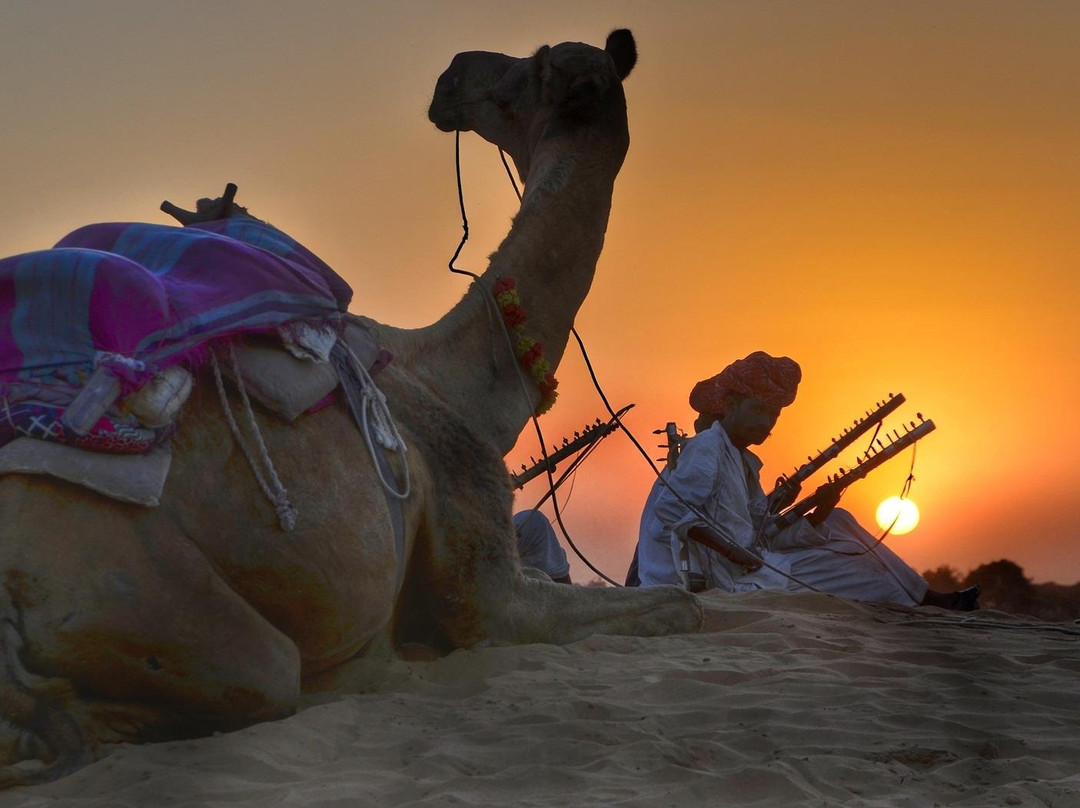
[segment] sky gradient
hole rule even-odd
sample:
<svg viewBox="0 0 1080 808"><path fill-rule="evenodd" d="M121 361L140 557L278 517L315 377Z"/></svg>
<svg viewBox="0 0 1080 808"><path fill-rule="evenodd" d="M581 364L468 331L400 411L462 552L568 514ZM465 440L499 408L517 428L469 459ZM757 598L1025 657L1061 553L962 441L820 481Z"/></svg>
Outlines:
<svg viewBox="0 0 1080 808"><path fill-rule="evenodd" d="M239 201L319 254L355 287L353 310L396 325L418 327L439 317L465 292L465 280L445 268L460 238L453 137L437 132L424 115L436 78L457 51L479 49L526 55L542 44L574 39L599 44L614 26L633 29L641 58L626 84L632 143L616 187L605 249L577 327L612 405L636 404L625 423L657 458L655 430L671 420L690 430L689 389L733 360L759 349L796 358L805 373L798 397L763 448L766 487L890 392L908 397L890 429L922 412L938 429L919 444L911 496L923 512L920 526L890 544L919 570L947 563L961 571L1001 558L1013 559L1036 581L1080 581L1075 504L1080 501L1080 426L1073 412L1080 387L1080 148L1080 4L1069 2L546 2L189 2L0 0L0 102L5 193L0 198L0 255L45 248L76 227L96 221L169 221L157 208L164 198L186 207L236 181ZM575 542L603 572L621 580L636 538L638 515L654 474L625 437L613 435L581 467L562 511ZM464 189L472 236L457 265L479 272L507 230L517 203L494 148L471 136L463 140ZM559 372L561 400L540 422L549 445L605 414L573 343ZM911 463L907 453L849 489L842 503L870 526L878 502L901 491ZM514 469L538 454L531 426L507 460ZM536 481L519 498L524 506L543 494ZM593 577L574 559L575 578Z"/></svg>

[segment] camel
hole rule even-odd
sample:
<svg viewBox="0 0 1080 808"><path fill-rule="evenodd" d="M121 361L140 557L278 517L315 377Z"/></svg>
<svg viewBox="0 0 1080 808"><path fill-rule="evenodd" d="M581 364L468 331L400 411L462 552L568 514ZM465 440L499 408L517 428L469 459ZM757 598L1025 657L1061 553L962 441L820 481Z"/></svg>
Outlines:
<svg viewBox="0 0 1080 808"><path fill-rule="evenodd" d="M513 277L533 335L553 368L559 364L576 313L589 289L606 230L613 187L629 144L623 83L637 57L630 31L615 31L603 49L575 42L544 47L526 59L485 52L459 53L437 83L428 118L442 131L474 131L509 154L524 181L524 196L509 233L458 304L431 326L407 331L351 315L349 327L370 327L395 358L377 379L406 448L390 460L399 481L408 472L412 490L402 502L403 558L395 545L394 519L374 464L345 405L339 402L288 424L255 407L259 429L300 514L294 529L284 532L230 433L210 371L202 366L172 442L173 464L158 508L122 503L52 477L10 474L0 480L0 784L9 785L57 777L93 759L102 744L198 736L289 715L306 692L344 686L340 674L354 659L388 660L403 644L420 642L441 652L488 643L569 643L594 633L645 635L696 631L704 618L697 598L677 588L615 589L558 585L523 572L517 554L511 518L512 492L503 458L541 399L541 390L522 373L490 306L496 279Z"/></svg>

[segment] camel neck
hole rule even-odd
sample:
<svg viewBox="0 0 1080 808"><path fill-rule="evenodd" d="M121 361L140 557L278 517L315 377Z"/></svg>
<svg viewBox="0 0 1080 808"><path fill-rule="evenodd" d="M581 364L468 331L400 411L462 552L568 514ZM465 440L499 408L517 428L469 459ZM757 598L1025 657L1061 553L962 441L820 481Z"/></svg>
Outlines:
<svg viewBox="0 0 1080 808"><path fill-rule="evenodd" d="M540 345L552 372L561 361L575 317L591 286L607 225L615 176L625 153L625 114L622 137L600 137L594 132L579 137L557 136L539 144L534 151L520 209L506 238L492 255L487 269L449 313L429 327L412 331L408 346L388 346L398 356L403 348L408 354L408 366L457 410L478 434L486 437L505 455L541 401L541 390L522 368L506 334L492 292L498 278L512 279L526 319L525 334Z"/></svg>

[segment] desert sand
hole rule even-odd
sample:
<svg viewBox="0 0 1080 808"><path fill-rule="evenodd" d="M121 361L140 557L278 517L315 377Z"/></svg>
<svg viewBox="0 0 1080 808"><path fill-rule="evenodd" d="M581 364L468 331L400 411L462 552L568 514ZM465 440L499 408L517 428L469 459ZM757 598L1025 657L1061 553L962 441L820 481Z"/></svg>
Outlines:
<svg viewBox="0 0 1080 808"><path fill-rule="evenodd" d="M323 699L290 718L198 740L113 747L97 762L55 783L0 793L0 806L409 806L413 805L550 806L911 806L1080 806L1080 624L1039 622L992 611L965 614L854 603L823 595L760 592L752 595L706 594L707 624L701 634L655 638L596 636L569 646L492 647L456 652L445 658L358 669L356 681L369 691Z"/></svg>

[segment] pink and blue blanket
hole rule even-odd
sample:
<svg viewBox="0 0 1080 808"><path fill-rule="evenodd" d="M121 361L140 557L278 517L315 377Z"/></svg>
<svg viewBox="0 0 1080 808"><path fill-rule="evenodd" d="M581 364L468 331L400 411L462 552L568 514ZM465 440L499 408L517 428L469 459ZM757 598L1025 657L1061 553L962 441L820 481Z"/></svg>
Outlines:
<svg viewBox="0 0 1080 808"><path fill-rule="evenodd" d="M288 321L301 319L332 320L346 310L353 294L350 286L319 258L284 233L256 219L240 217L181 227L135 223L93 224L72 232L51 249L0 259L0 394L7 402L62 404L66 386L75 391L97 364L107 363L131 389L140 386L159 370L193 355L208 341L238 333L268 331Z"/></svg>

